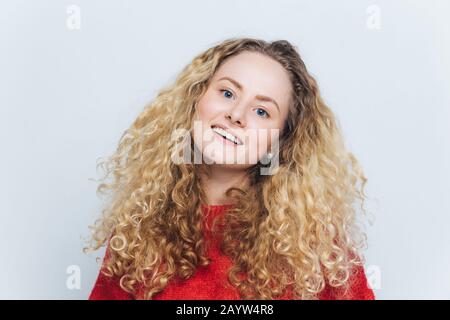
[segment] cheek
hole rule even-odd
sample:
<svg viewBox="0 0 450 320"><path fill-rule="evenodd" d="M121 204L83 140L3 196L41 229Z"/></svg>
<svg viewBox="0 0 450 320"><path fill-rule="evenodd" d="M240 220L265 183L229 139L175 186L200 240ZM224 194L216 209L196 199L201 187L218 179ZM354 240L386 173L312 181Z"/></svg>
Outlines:
<svg viewBox="0 0 450 320"><path fill-rule="evenodd" d="M271 140L271 131L275 127L271 124L265 123L261 123L264 122L258 119L257 119L253 122L251 118L251 120L247 122L248 126L247 132L247 136L251 137L253 144L258 144L259 146L265 144L269 144Z"/></svg>
<svg viewBox="0 0 450 320"><path fill-rule="evenodd" d="M255 125L247 129L243 137L244 145L242 149L239 149L246 155L241 158L249 159L245 161L247 163L256 164L258 160L260 160L267 151L269 147L270 143L268 139L268 129Z"/></svg>
<svg viewBox="0 0 450 320"><path fill-rule="evenodd" d="M193 122L193 136L194 142L198 145L202 144L202 149L212 141L214 137L210 128L210 124L216 116L217 111L213 107L217 105L212 97L210 93L206 93L198 102L196 106Z"/></svg>
<svg viewBox="0 0 450 320"><path fill-rule="evenodd" d="M197 115L200 120L208 121L214 118L223 108L222 103L218 97L215 97L213 92L209 92L203 96L199 101L197 105L197 110L196 108Z"/></svg>
<svg viewBox="0 0 450 320"><path fill-rule="evenodd" d="M255 133L249 141L251 144L251 149L254 154L259 158L268 152L272 152L271 148L276 146L276 142L278 141L281 129L278 128L268 127L259 128L254 130Z"/></svg>

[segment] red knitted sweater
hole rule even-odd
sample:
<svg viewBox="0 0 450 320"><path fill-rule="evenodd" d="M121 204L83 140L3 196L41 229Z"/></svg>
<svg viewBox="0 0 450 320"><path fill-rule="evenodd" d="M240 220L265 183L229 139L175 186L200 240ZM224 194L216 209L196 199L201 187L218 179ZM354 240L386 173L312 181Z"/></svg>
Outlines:
<svg viewBox="0 0 450 320"><path fill-rule="evenodd" d="M187 280L183 281L176 277L171 280L163 291L154 296L154 300L236 300L241 299L236 288L229 283L227 279L227 271L232 266L232 262L230 258L220 253L219 249L218 242L211 234L209 230L213 219L218 215L224 213L226 209L233 205L202 205L202 210L205 215L205 240L210 244L208 247L208 255L212 261L207 267L199 267L193 276ZM325 289L321 292L319 298L323 300L349 299L360 300L374 300L375 298L373 291L368 285L363 266L355 268L355 271L350 279L351 283L350 290L345 294L336 288L326 285ZM115 277L111 278L106 276L100 271L88 300L117 300L142 299L143 295L142 290L138 290L135 296L123 290L119 284L119 280ZM279 300L288 300L291 293L289 288ZM108 259L108 247L107 249L104 260Z"/></svg>

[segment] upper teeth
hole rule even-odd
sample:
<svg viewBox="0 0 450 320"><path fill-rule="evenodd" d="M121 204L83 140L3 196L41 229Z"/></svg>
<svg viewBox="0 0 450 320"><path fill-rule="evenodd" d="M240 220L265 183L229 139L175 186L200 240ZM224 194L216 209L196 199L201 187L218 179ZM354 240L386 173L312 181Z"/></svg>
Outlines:
<svg viewBox="0 0 450 320"><path fill-rule="evenodd" d="M219 127L212 127L212 130L216 132L224 137L229 140L235 143L236 144L241 144L239 140L233 135L227 132L223 129Z"/></svg>

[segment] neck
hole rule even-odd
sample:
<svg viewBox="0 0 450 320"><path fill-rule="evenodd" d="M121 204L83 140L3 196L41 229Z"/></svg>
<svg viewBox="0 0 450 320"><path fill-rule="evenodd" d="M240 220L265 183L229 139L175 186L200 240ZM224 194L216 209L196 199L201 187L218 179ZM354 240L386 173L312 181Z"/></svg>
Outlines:
<svg viewBox="0 0 450 320"><path fill-rule="evenodd" d="M234 187L245 188L249 182L248 177L244 169L234 169L218 164L209 165L209 173L203 172L200 173L200 178L202 187L206 195L206 205L219 205L232 204L233 200L226 196L225 193L229 188Z"/></svg>

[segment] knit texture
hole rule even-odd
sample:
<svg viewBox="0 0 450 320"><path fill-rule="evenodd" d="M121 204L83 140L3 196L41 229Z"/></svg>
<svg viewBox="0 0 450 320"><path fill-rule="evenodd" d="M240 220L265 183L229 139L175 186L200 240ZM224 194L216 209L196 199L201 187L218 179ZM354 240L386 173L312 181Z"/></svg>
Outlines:
<svg viewBox="0 0 450 320"><path fill-rule="evenodd" d="M232 204L226 205L202 205L202 211L205 216L204 223L204 235L207 246L208 256L212 259L211 263L207 266L198 267L194 275L185 281L176 277L172 278L164 290L153 297L154 300L237 300L241 299L237 289L229 283L227 276L227 271L232 265L232 261L228 256L221 254L219 247L219 241L211 232L212 221L219 215L223 214ZM319 295L319 300L374 300L375 298L373 291L368 285L364 269L362 266L357 266L350 278L350 290L344 294L340 289L326 285L325 289ZM120 300L143 299L143 292L139 287L135 296L125 291L121 288L117 277L107 277L100 271L88 300ZM277 299L284 300L291 299L291 290L287 289L283 295ZM108 257L109 248L108 246L103 262L102 269Z"/></svg>

